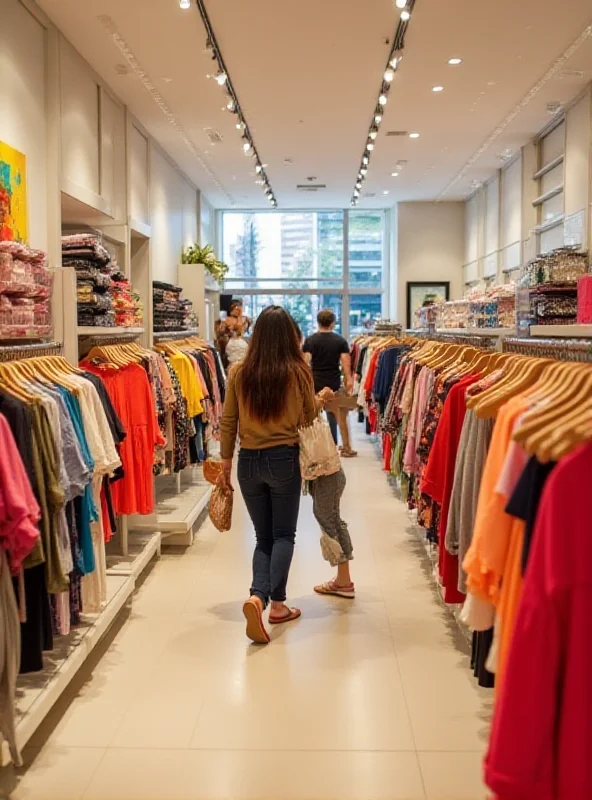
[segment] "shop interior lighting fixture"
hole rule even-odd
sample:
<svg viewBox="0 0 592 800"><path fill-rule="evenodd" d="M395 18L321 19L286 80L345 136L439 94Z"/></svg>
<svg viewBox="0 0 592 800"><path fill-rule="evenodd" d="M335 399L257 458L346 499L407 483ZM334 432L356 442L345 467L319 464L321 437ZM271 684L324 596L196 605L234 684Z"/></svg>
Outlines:
<svg viewBox="0 0 592 800"><path fill-rule="evenodd" d="M396 28L386 65L382 71L382 78L379 89L361 160L361 164L351 197L351 206L355 207L359 201L361 186L366 179L372 153L378 141L379 128L384 119L384 113L389 97L389 93L396 84L396 74L401 64L406 32L410 23L411 16L417 0L395 0L395 6L402 11L396 23ZM203 0L197 0L199 4Z"/></svg>
<svg viewBox="0 0 592 800"><path fill-rule="evenodd" d="M242 110L237 94L226 66L209 17L204 0L194 0L199 12L206 30L207 38L206 49L211 55L213 60L217 63L218 71L214 79L227 95L226 109L237 116L236 128L241 133L243 151L245 155L252 158L255 163L255 183L264 187L265 195L273 208L277 208L277 201L266 172L266 167L259 155L247 122L245 115ZM185 2L190 6L191 0L180 0L180 6L184 7Z"/></svg>
<svg viewBox="0 0 592 800"><path fill-rule="evenodd" d="M444 87L440 85L435 85L437 86L432 87L432 91L436 93L439 93L443 91Z"/></svg>
<svg viewBox="0 0 592 800"><path fill-rule="evenodd" d="M453 57L448 60L448 64L454 66L459 65L464 61L460 58L456 57Z"/></svg>
<svg viewBox="0 0 592 800"><path fill-rule="evenodd" d="M191 5L191 0L179 0L179 7L184 10L190 9Z"/></svg>
<svg viewBox="0 0 592 800"><path fill-rule="evenodd" d="M414 139L415 139L419 138L420 134L416 132L413 132L409 134L409 138Z"/></svg>

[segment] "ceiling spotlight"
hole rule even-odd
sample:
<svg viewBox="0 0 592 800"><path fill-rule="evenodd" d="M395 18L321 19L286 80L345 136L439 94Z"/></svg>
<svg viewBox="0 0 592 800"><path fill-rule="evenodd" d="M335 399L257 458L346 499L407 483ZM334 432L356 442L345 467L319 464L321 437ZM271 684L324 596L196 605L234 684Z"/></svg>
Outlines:
<svg viewBox="0 0 592 800"><path fill-rule="evenodd" d="M381 106L385 106L387 103L387 98L385 94L381 94L378 101Z"/></svg>
<svg viewBox="0 0 592 800"><path fill-rule="evenodd" d="M406 10L403 10L401 13L400 17L402 21L408 21L410 18L410 12Z"/></svg>
<svg viewBox="0 0 592 800"><path fill-rule="evenodd" d="M366 145L366 149L371 152L374 148L374 144L370 142Z"/></svg>
<svg viewBox="0 0 592 800"><path fill-rule="evenodd" d="M383 195L387 195L389 194L389 190L385 190L384 192L383 190Z"/></svg>
<svg viewBox="0 0 592 800"><path fill-rule="evenodd" d="M360 181L359 180L356 184L356 188L359 189L361 189L362 185L362 182Z"/></svg>
<svg viewBox="0 0 592 800"><path fill-rule="evenodd" d="M190 9L191 5L191 0L179 0L179 5L180 9L187 10L185 9Z"/></svg>
<svg viewBox="0 0 592 800"><path fill-rule="evenodd" d="M432 91L436 93L438 93L442 92L444 87L440 85L435 85L437 86L432 87Z"/></svg>
<svg viewBox="0 0 592 800"><path fill-rule="evenodd" d="M246 126L244 122L237 122L236 125L237 130L242 131L246 130Z"/></svg>
<svg viewBox="0 0 592 800"><path fill-rule="evenodd" d="M401 61L403 56L399 55L400 56L396 56L390 61L390 65L393 69L397 70L398 65Z"/></svg>
<svg viewBox="0 0 592 800"><path fill-rule="evenodd" d="M414 139L415 139L419 138L420 134L416 132L413 132L409 134L409 138Z"/></svg>
<svg viewBox="0 0 592 800"><path fill-rule="evenodd" d="M251 149L251 143L249 142L245 142L243 145L243 149L245 154L248 155Z"/></svg>
<svg viewBox="0 0 592 800"><path fill-rule="evenodd" d="M396 0L396 7L400 9L404 9L405 8L407 4L407 0Z"/></svg>
<svg viewBox="0 0 592 800"><path fill-rule="evenodd" d="M453 57L448 60L448 64L451 65L457 65L461 64L463 60L462 59L457 57Z"/></svg>
<svg viewBox="0 0 592 800"><path fill-rule="evenodd" d="M366 165L369 163L369 158L366 156L364 156L362 162L363 160L363 164Z"/></svg>
<svg viewBox="0 0 592 800"><path fill-rule="evenodd" d="M367 173L367 170L368 169L364 168L360 170L361 173L364 177Z"/></svg>
<svg viewBox="0 0 592 800"><path fill-rule="evenodd" d="M226 83L227 79L227 75L223 72L219 72L215 77L215 79L218 84L218 85L222 86Z"/></svg>
<svg viewBox="0 0 592 800"><path fill-rule="evenodd" d="M261 165L259 164L256 165L255 170L258 174L261 173L262 169Z"/></svg>
<svg viewBox="0 0 592 800"><path fill-rule="evenodd" d="M399 172L393 172L392 175L392 177L397 177L399 176Z"/></svg>
<svg viewBox="0 0 592 800"><path fill-rule="evenodd" d="M357 189L355 189L353 195L354 193L354 197L359 197L359 190Z"/></svg>
<svg viewBox="0 0 592 800"><path fill-rule="evenodd" d="M377 133L376 131L372 131L369 133L369 137L371 140L375 140L377 137Z"/></svg>
<svg viewBox="0 0 592 800"><path fill-rule="evenodd" d="M382 119L382 114L378 113L377 113L374 118L375 124L379 125L381 123Z"/></svg>
<svg viewBox="0 0 592 800"><path fill-rule="evenodd" d="M235 110L235 105L233 99L229 100L226 106L226 109L229 111L234 112Z"/></svg>
<svg viewBox="0 0 592 800"><path fill-rule="evenodd" d="M394 77L394 70L389 68L390 69L387 69L383 76L385 81L389 83L393 81Z"/></svg>

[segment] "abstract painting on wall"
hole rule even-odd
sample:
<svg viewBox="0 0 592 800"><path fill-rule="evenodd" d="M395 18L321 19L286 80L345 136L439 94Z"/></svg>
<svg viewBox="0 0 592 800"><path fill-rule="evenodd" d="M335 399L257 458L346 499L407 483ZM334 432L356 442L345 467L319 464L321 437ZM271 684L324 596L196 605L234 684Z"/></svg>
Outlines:
<svg viewBox="0 0 592 800"><path fill-rule="evenodd" d="M13 240L27 243L28 236L27 223L27 192L26 169L26 156L3 142L0 142L0 241Z"/></svg>

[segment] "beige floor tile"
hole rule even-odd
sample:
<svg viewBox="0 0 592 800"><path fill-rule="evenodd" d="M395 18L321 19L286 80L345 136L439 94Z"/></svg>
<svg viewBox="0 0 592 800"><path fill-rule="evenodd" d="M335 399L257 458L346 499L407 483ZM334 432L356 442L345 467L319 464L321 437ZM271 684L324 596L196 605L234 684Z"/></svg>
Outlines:
<svg viewBox="0 0 592 800"><path fill-rule="evenodd" d="M17 789L11 796L11 800L80 800L107 751L101 748L77 748L73 751L66 747L52 746L46 748L40 753L35 753L31 762L26 758L29 754L25 752L25 761L26 769L19 779Z"/></svg>
<svg viewBox="0 0 592 800"><path fill-rule="evenodd" d="M479 754L459 752L436 753L432 752L419 752L419 761L428 800L483 800L490 795L482 781L482 758Z"/></svg>
<svg viewBox="0 0 592 800"><path fill-rule="evenodd" d="M425 797L416 753L368 753L310 752L184 751L110 750L84 795L84 800L209 800L338 800L421 800Z"/></svg>

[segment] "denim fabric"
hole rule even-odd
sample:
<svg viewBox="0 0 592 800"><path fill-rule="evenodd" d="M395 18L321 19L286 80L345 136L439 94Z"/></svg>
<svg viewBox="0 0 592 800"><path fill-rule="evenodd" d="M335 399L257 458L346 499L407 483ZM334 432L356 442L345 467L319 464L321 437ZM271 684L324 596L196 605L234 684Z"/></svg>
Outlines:
<svg viewBox="0 0 592 800"><path fill-rule="evenodd" d="M293 554L301 493L301 477L299 461L299 451L297 446L279 446L260 450L241 449L238 462L238 480L247 509L254 525L257 541L253 557L253 578L250 595L258 595L266 607L270 600L281 602L286 600L286 587Z"/></svg>
<svg viewBox="0 0 592 800"><path fill-rule="evenodd" d="M330 411L326 411L327 419L331 432L335 444L338 444L338 424L337 419L334 413Z"/></svg>

